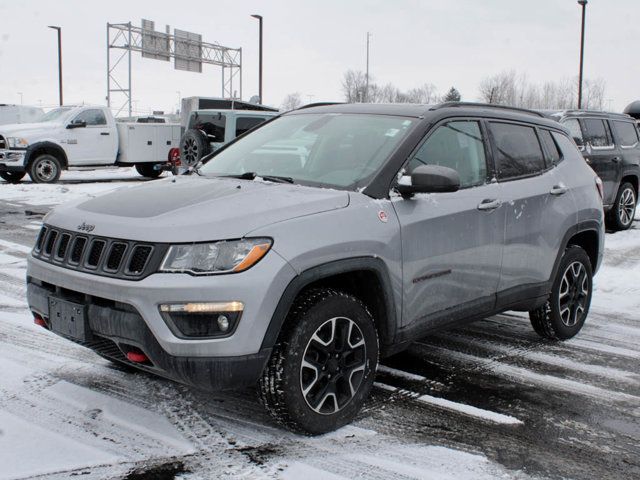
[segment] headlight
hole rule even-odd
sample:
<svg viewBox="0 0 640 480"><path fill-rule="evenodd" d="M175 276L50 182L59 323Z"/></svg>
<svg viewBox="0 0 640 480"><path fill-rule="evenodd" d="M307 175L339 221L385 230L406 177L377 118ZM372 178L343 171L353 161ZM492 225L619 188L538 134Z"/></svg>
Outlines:
<svg viewBox="0 0 640 480"><path fill-rule="evenodd" d="M27 139L19 137L8 137L7 140L7 144L9 148L27 148L29 144Z"/></svg>
<svg viewBox="0 0 640 480"><path fill-rule="evenodd" d="M159 271L168 272L182 272L195 274L228 273L234 273L246 270L257 263L271 249L272 241L266 238L253 238L230 241L222 241L210 243L175 245L170 247Z"/></svg>

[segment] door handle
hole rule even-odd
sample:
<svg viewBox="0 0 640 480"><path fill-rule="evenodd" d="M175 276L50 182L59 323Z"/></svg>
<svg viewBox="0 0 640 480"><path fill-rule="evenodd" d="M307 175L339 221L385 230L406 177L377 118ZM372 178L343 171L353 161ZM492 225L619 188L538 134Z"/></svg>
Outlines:
<svg viewBox="0 0 640 480"><path fill-rule="evenodd" d="M611 159L613 163L618 163L622 160L621 157L617 156Z"/></svg>
<svg viewBox="0 0 640 480"><path fill-rule="evenodd" d="M551 196L552 195L556 195L557 196L565 194L568 190L568 188L563 184L557 184L559 185L554 185L550 191Z"/></svg>
<svg viewBox="0 0 640 480"><path fill-rule="evenodd" d="M501 206L502 202L500 200L496 199L484 199L477 207L478 210L485 211L491 211L496 209Z"/></svg>
<svg viewBox="0 0 640 480"><path fill-rule="evenodd" d="M100 135L107 136L111 134L108 132L101 132Z"/></svg>

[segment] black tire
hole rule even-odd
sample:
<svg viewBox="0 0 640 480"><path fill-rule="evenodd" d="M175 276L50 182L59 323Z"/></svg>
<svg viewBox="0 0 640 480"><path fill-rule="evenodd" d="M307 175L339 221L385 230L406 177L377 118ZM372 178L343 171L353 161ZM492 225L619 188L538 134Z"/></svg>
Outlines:
<svg viewBox="0 0 640 480"><path fill-rule="evenodd" d="M630 228L634 220L636 210L637 198L637 193L633 185L629 182L625 182L620 186L613 206L607 215L607 226L610 230L617 231L626 230Z"/></svg>
<svg viewBox="0 0 640 480"><path fill-rule="evenodd" d="M314 289L302 294L295 302L289 314L277 343L259 381L259 391L260 397L267 410L277 422L294 432L315 435L332 431L351 422L358 413L369 394L373 384L378 361L378 338L373 318L363 303L355 297L332 289Z"/></svg>
<svg viewBox="0 0 640 480"><path fill-rule="evenodd" d="M50 154L40 154L28 164L27 172L34 183L56 183L60 177L62 168L59 160L54 156Z"/></svg>
<svg viewBox="0 0 640 480"><path fill-rule="evenodd" d="M140 164L136 164L135 167L136 171L142 176L154 179L159 177L164 172L160 169L154 169L157 164L149 163L144 163Z"/></svg>
<svg viewBox="0 0 640 480"><path fill-rule="evenodd" d="M566 340L572 338L581 330L588 315L592 293L592 268L590 260L585 251L580 246L570 246L565 252L561 260L556 278L553 284L549 300L542 306L529 312L530 320L534 329L541 337L556 340Z"/></svg>
<svg viewBox="0 0 640 480"><path fill-rule="evenodd" d="M17 183L21 181L22 179L26 174L26 172L16 172L0 171L0 177L8 183Z"/></svg>
<svg viewBox="0 0 640 480"><path fill-rule="evenodd" d="M203 157L212 151L210 143L206 135L202 131L195 129L188 129L185 133L181 140L180 147L180 157L182 165L187 167L195 165Z"/></svg>

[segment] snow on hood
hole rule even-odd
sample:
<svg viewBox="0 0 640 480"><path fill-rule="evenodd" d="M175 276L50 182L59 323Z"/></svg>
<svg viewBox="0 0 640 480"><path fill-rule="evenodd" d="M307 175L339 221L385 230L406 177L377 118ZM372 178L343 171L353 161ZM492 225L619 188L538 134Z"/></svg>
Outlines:
<svg viewBox="0 0 640 480"><path fill-rule="evenodd" d="M46 218L46 223L74 231L83 223L96 226L91 234L134 240L162 242L191 242L239 238L258 228L286 220L346 207L349 202L349 194L344 191L258 181L183 176L164 180L149 182L142 186L120 189L92 199L77 202L54 209Z"/></svg>

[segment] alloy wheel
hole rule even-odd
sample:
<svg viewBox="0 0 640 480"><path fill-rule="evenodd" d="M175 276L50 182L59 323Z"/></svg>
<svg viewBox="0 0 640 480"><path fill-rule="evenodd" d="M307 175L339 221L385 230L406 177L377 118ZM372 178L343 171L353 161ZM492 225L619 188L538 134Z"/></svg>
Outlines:
<svg viewBox="0 0 640 480"><path fill-rule="evenodd" d="M185 142L185 148L184 146L186 164L190 166L196 163L198 156L198 146L195 140L191 138L187 138Z"/></svg>
<svg viewBox="0 0 640 480"><path fill-rule="evenodd" d="M300 385L304 399L309 407L317 413L325 415L333 414L343 409L352 399L358 390L364 377L367 358L366 346L363 333L359 326L351 319L344 317L335 317L325 322L314 332L306 346L300 370Z"/></svg>
<svg viewBox="0 0 640 480"><path fill-rule="evenodd" d="M560 316L562 323L568 327L573 327L579 322L584 314L589 294L589 280L585 266L580 261L575 261L568 266L563 274L558 297Z"/></svg>
<svg viewBox="0 0 640 480"><path fill-rule="evenodd" d="M620 197L618 209L619 219L622 225L626 227L628 225L633 221L635 214L636 204L635 191L631 188L626 188L622 193Z"/></svg>

